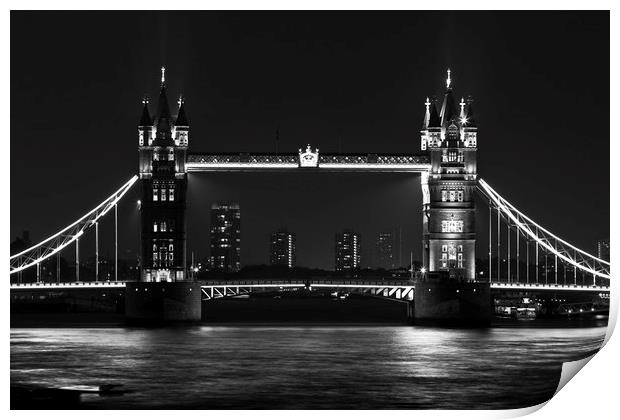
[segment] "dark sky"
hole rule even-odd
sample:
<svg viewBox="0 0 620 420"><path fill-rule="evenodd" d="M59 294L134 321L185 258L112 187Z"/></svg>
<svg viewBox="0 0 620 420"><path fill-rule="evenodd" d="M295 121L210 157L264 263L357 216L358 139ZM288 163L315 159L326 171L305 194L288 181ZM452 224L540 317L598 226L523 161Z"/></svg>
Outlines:
<svg viewBox="0 0 620 420"><path fill-rule="evenodd" d="M326 152L419 152L419 133L426 95L442 95L446 68L451 67L456 96L473 95L479 128L479 174L500 193L536 221L583 249L594 251L596 239L609 237L609 12L255 12L11 12L11 239L27 228L35 241L59 230L96 205L137 171L137 126L143 94L157 98L160 65L165 65L171 102L183 92L191 125L190 151L273 151L276 127L280 127L280 151L294 151L308 142ZM367 255L376 231L402 227L405 260L412 249L417 260L421 255L419 177L399 174L318 175L196 174L190 176L188 246L198 257L207 256L208 216L211 201L239 200L242 214L242 264L266 263L268 231L285 225L298 234L298 261L301 265L332 267L334 231L347 227L360 231ZM120 208L122 251L135 256L137 240L136 189ZM108 221L102 239L109 250L112 225ZM481 224L479 245L485 250L486 226Z"/></svg>

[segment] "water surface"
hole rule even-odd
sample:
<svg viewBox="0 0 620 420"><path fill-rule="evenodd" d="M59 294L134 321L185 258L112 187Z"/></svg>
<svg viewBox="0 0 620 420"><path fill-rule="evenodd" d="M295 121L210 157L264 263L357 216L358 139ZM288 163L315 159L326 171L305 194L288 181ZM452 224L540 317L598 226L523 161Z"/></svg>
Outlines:
<svg viewBox="0 0 620 420"><path fill-rule="evenodd" d="M136 391L127 395L106 397L88 396L83 398L85 408L232 408L314 409L327 408L409 409L422 408L466 409L518 408L540 403L550 398L557 387L562 362L583 358L600 348L606 328L521 328L501 327L479 330L466 330L397 326L327 326L203 326L153 329L111 328L11 328L11 382L55 386L96 385L115 382Z"/></svg>

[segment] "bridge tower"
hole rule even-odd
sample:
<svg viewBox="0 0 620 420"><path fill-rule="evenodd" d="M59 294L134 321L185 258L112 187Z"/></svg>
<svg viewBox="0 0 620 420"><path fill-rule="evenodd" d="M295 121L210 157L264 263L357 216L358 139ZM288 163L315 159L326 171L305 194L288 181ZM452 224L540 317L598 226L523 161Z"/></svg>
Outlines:
<svg viewBox="0 0 620 420"><path fill-rule="evenodd" d="M430 157L431 169L427 180L423 179L424 202L423 217L423 265L431 272L443 271L448 272L450 277L471 280L475 279L475 243L476 239L475 220L475 197L477 177L476 157L477 151L477 125L474 118L471 97L466 101L462 97L457 107L453 92L449 69L445 92L439 113L435 101L426 100L426 112L421 133L421 149L427 151Z"/></svg>
<svg viewBox="0 0 620 420"><path fill-rule="evenodd" d="M154 119L150 116L148 100L143 101L144 105L141 119L138 126L139 172L141 187L141 281L150 282L169 282L184 281L186 277L186 205L187 173L185 167L189 133L189 124L187 119L183 100L179 99L179 107L176 119L170 114L165 77L165 68L161 68L161 84L157 112Z"/></svg>

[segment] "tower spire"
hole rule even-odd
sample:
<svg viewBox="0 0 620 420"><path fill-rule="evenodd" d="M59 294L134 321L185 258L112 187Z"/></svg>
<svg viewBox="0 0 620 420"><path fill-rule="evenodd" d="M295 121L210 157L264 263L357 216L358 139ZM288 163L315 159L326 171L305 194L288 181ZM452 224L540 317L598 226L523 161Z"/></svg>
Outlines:
<svg viewBox="0 0 620 420"><path fill-rule="evenodd" d="M161 88L158 103L156 140L159 145L167 144L172 142L171 135L171 127L173 123L168 103L167 92L165 81L165 67L161 67Z"/></svg>
<svg viewBox="0 0 620 420"><path fill-rule="evenodd" d="M448 67L447 71L446 88L447 89L451 89L451 71Z"/></svg>

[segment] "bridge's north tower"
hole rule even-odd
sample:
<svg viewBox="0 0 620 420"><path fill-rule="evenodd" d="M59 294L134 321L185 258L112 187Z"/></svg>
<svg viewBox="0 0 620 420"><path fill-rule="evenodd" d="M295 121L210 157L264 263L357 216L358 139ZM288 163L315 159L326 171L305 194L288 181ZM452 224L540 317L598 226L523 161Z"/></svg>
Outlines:
<svg viewBox="0 0 620 420"><path fill-rule="evenodd" d="M141 280L148 282L172 282L185 280L186 256L186 204L187 174L185 166L189 132L189 125L185 112L183 100L179 99L179 107L176 119L171 116L168 102L164 68L162 68L161 85L157 113L153 119L150 114L147 100L145 98L141 120L138 126L139 172L141 182Z"/></svg>
<svg viewBox="0 0 620 420"><path fill-rule="evenodd" d="M425 194L423 218L423 255L424 265L430 271L448 271L450 276L470 280L475 278L475 194L477 179L476 157L477 151L477 127L474 118L471 98L465 101L462 97L458 108L453 93L449 69L441 111L437 111L435 100L426 102L426 112L421 133L421 150L429 152L431 167L428 177L428 188L423 184Z"/></svg>

